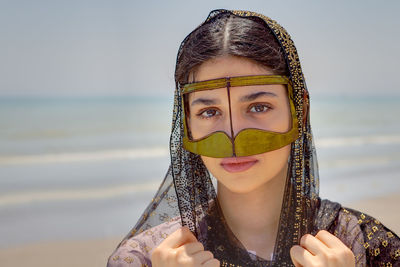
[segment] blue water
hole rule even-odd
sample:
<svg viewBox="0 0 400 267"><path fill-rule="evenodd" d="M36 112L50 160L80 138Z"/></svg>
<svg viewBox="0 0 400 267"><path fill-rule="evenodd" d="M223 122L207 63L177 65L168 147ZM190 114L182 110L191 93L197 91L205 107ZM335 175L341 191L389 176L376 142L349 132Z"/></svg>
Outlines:
<svg viewBox="0 0 400 267"><path fill-rule="evenodd" d="M93 97L89 98L0 98L0 247L50 240L78 239L123 236L132 227L151 198L167 169L169 162L168 147L172 110L172 97ZM399 191L400 187L400 97L376 97L346 98L337 96L311 98L311 120L317 148L321 182L319 195L339 202L348 203L352 201Z"/></svg>
<svg viewBox="0 0 400 267"><path fill-rule="evenodd" d="M13 155L87 151L131 147L146 147L151 145L158 146L167 144L172 111L171 99L162 98L130 97L100 97L96 98L0 98L0 155Z"/></svg>

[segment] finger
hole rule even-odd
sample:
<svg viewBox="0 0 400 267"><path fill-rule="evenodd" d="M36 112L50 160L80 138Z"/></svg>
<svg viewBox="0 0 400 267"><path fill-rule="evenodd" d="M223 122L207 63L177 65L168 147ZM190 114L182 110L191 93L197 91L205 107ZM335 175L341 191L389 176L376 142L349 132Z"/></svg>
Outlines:
<svg viewBox="0 0 400 267"><path fill-rule="evenodd" d="M187 243L178 248L179 251L180 249L185 251L187 255L192 255L197 253L198 252L204 251L204 247L202 243L198 242L190 242L192 243Z"/></svg>
<svg viewBox="0 0 400 267"><path fill-rule="evenodd" d="M295 251L297 248L292 247L290 250L290 256L292 261L295 266L296 267L304 267L298 262L297 258L297 255Z"/></svg>
<svg viewBox="0 0 400 267"><path fill-rule="evenodd" d="M332 250L333 252L334 258L338 259L342 261L342 263L347 262L350 264L345 266L354 266L355 258L355 257L351 249L344 244L341 240L332 234L326 231L322 230L316 235L321 241L329 245L331 250L331 254L326 254L331 256L332 258Z"/></svg>
<svg viewBox="0 0 400 267"><path fill-rule="evenodd" d="M325 244L328 248L332 248L343 247L343 246L347 248L347 246L343 244L343 242L338 238L332 234L325 230L320 230L315 237Z"/></svg>
<svg viewBox="0 0 400 267"><path fill-rule="evenodd" d="M302 265L292 258L292 263L293 263L295 267L304 267Z"/></svg>
<svg viewBox="0 0 400 267"><path fill-rule="evenodd" d="M307 250L313 255L315 256L316 255L324 253L329 249L322 241L315 237L310 234L304 234L300 240L300 246Z"/></svg>
<svg viewBox="0 0 400 267"><path fill-rule="evenodd" d="M211 259L203 263L201 266L206 267L219 267L220 265L220 264L219 260L218 260L214 258L212 259Z"/></svg>
<svg viewBox="0 0 400 267"><path fill-rule="evenodd" d="M187 243L196 242L198 242L196 238L187 227L181 227L165 239L159 246L163 248L177 248Z"/></svg>
<svg viewBox="0 0 400 267"><path fill-rule="evenodd" d="M316 256L314 256L308 251L302 247L297 245L294 245L290 250L290 255L293 263L294 263L296 267L301 266L308 266L309 264L313 262L313 258Z"/></svg>
<svg viewBox="0 0 400 267"><path fill-rule="evenodd" d="M196 263L203 264L208 261L214 258L213 254L209 251L201 251L196 253L191 255L191 256L194 260Z"/></svg>

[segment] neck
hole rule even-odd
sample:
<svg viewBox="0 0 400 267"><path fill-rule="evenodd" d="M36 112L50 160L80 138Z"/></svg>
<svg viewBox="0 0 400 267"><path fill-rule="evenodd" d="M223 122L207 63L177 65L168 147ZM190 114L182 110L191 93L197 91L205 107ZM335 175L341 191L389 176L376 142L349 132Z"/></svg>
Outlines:
<svg viewBox="0 0 400 267"><path fill-rule="evenodd" d="M228 225L232 231L248 250L253 250L257 252L257 255L269 257L270 253L272 253L278 228L279 219L281 210L283 195L286 179L287 167L276 176L258 188L250 192L242 193L236 193L231 191L219 182L218 185L218 197L223 213ZM259 248L263 248L261 252Z"/></svg>

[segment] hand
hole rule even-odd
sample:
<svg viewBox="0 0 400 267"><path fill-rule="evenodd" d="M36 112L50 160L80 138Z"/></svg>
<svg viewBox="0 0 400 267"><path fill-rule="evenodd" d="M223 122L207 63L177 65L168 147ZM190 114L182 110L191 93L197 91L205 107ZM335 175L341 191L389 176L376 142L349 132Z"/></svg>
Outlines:
<svg viewBox="0 0 400 267"><path fill-rule="evenodd" d="M182 266L193 267L197 266L208 267L219 267L220 265L219 261L214 258L213 254L209 251L205 251L203 246L190 231L187 227L182 227L169 236L154 250L151 257L152 265L154 267L171 267Z"/></svg>
<svg viewBox="0 0 400 267"><path fill-rule="evenodd" d="M321 229L315 237L309 234L305 234L300 241L300 246L296 245L290 249L290 255L293 262L296 267L309 267L313 266L336 267L355 267L355 257L351 250L338 238L327 231Z"/></svg>

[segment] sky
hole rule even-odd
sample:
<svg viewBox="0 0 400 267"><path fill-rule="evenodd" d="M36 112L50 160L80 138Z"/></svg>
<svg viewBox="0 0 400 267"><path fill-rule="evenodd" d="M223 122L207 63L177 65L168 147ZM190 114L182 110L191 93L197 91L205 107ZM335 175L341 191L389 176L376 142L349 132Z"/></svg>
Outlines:
<svg viewBox="0 0 400 267"><path fill-rule="evenodd" d="M399 1L358 0L350 1L266 1L207 0L197 1L176 1L78 0L60 1L0 0L0 96L106 96L171 95L174 89L174 71L177 50L184 37L204 20L211 10L220 8L249 10L264 14L279 22L289 32L297 47L310 95L400 95L399 63L400 59L400 34Z"/></svg>

